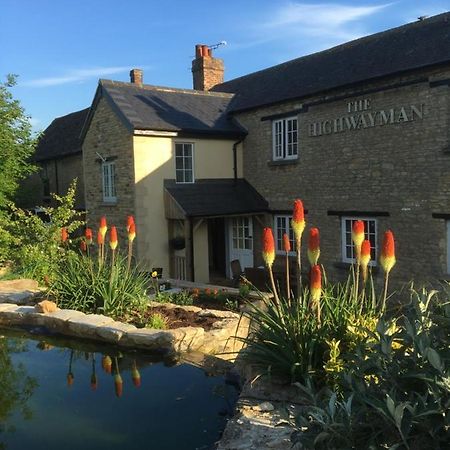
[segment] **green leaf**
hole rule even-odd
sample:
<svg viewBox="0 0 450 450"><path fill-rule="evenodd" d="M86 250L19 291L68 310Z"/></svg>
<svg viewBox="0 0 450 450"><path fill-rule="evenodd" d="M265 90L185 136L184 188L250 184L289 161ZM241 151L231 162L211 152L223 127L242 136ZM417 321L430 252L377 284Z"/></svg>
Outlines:
<svg viewBox="0 0 450 450"><path fill-rule="evenodd" d="M437 370L441 373L442 373L443 369L443 367L441 359L438 353L433 349L429 347L426 350L426 356L431 365Z"/></svg>
<svg viewBox="0 0 450 450"><path fill-rule="evenodd" d="M386 394L386 403L388 410L392 417L395 417L395 404L393 400L389 395L390 394Z"/></svg>

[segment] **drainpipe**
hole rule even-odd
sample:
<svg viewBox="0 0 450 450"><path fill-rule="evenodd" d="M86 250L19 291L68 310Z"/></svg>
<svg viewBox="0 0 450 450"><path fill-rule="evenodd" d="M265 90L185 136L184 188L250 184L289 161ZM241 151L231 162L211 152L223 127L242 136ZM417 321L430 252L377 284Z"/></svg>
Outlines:
<svg viewBox="0 0 450 450"><path fill-rule="evenodd" d="M237 146L244 141L244 138L241 139L233 144L233 165L234 181L236 184L237 180L237 169L238 171L237 164Z"/></svg>

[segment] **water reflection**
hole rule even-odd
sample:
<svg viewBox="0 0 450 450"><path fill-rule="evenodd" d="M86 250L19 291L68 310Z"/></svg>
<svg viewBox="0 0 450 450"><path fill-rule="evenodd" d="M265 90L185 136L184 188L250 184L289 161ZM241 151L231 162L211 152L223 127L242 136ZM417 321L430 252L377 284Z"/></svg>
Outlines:
<svg viewBox="0 0 450 450"><path fill-rule="evenodd" d="M151 355L134 352L123 352L118 348L48 336L37 342L29 340L30 334L7 331L8 337L0 340L0 448L9 450L31 448L38 450L65 449L134 449L149 448L157 450L208 449L218 440L228 418L232 413L238 393L234 387L226 384L224 378L203 371L189 364L183 364L172 356Z"/></svg>

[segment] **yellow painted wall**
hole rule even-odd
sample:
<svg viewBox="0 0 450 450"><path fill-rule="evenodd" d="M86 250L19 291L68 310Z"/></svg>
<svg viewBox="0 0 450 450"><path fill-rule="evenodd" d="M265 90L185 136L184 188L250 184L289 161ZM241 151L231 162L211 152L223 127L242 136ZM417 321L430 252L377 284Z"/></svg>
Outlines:
<svg viewBox="0 0 450 450"><path fill-rule="evenodd" d="M208 228L207 223L204 219L198 226L194 223L194 274L196 282L207 283L209 282L209 268L208 245Z"/></svg>
<svg viewBox="0 0 450 450"><path fill-rule="evenodd" d="M175 179L174 142L189 142L194 143L194 176L196 180L208 178L233 178L233 143L237 140L197 139L183 139L171 137L134 136L133 141L134 151L135 195L137 238L137 257L147 268L156 267L162 267L164 276L169 275L168 225L165 216L163 194L164 179ZM201 226L194 237L194 247L199 246L195 258L196 280L204 282L208 281L208 251L207 228L205 223L205 228ZM242 177L242 145L238 146L238 177Z"/></svg>

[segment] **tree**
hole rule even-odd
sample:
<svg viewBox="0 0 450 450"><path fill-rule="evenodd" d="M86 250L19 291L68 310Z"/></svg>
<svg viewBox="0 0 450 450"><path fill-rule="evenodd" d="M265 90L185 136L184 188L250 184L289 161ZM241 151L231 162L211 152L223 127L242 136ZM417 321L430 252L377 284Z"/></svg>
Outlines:
<svg viewBox="0 0 450 450"><path fill-rule="evenodd" d="M33 154L36 141L33 136L29 119L26 115L18 100L14 99L9 89L16 84L16 76L12 75L8 75L5 83L0 83L0 171L1 175L0 180L0 209L4 209L8 201L13 199L21 180L34 171L35 167L29 162L29 158Z"/></svg>
<svg viewBox="0 0 450 450"><path fill-rule="evenodd" d="M16 82L16 76L8 75L5 83L0 83L0 263L8 258L9 250L14 239L8 231L8 225L11 219L8 210L8 205L14 198L19 186L19 182L36 169L28 160L33 153L36 141L32 133L30 122L18 100L14 99L10 91Z"/></svg>

